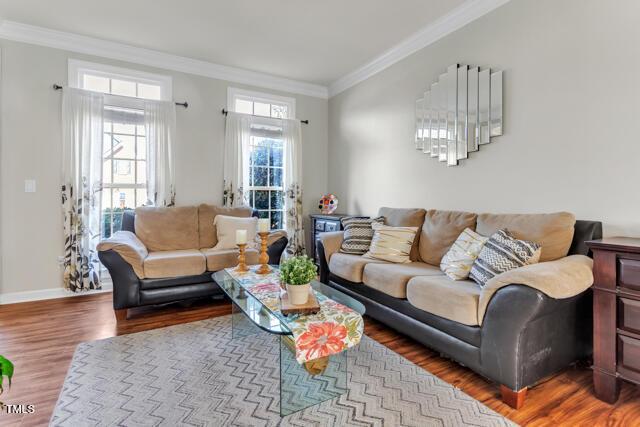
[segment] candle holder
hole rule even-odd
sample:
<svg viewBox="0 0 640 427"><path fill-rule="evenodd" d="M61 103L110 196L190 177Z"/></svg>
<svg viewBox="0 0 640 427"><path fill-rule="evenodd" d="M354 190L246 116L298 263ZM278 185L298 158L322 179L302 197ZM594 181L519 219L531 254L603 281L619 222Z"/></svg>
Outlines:
<svg viewBox="0 0 640 427"><path fill-rule="evenodd" d="M268 265L269 257L267 253L267 243L268 237L270 233L268 232L259 232L258 234L261 240L261 247L259 259L260 266L257 271L258 274L267 274L272 272L272 268Z"/></svg>
<svg viewBox="0 0 640 427"><path fill-rule="evenodd" d="M237 245L239 249L238 261L238 265L235 269L236 272L241 273L245 273L249 271L249 270L246 264L246 257L245 252L247 244L237 244Z"/></svg>

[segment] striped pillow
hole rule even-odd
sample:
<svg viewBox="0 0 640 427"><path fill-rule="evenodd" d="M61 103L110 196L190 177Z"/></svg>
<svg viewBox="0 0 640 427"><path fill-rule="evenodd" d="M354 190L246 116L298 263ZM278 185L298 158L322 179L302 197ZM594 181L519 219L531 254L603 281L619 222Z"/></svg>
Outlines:
<svg viewBox="0 0 640 427"><path fill-rule="evenodd" d="M374 218L374 219L358 217L346 217L341 220L344 230L344 239L340 248L340 252L349 254L362 255L366 253L369 249L374 232L372 226L373 223L382 223L384 219L383 217Z"/></svg>
<svg viewBox="0 0 640 427"><path fill-rule="evenodd" d="M410 263L410 252L419 227L393 227L384 225L380 223L372 223L374 234L369 251L363 257L383 260L395 263Z"/></svg>
<svg viewBox="0 0 640 427"><path fill-rule="evenodd" d="M478 257L472 266L469 277L483 287L488 280L501 273L529 264L537 263L540 257L541 249L541 245L534 242L516 239L510 234L508 230L504 229L496 232L491 236L482 249Z"/></svg>

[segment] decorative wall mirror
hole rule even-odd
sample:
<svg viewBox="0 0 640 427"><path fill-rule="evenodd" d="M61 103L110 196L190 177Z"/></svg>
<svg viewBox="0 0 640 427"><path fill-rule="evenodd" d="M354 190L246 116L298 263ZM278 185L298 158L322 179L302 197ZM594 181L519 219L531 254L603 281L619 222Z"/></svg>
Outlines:
<svg viewBox="0 0 640 427"><path fill-rule="evenodd" d="M415 148L451 166L458 165L459 160L467 159L470 153L478 150L481 145L490 143L492 137L499 136L503 133L502 71L493 72L489 69L482 70L478 67L471 67L467 65L454 64L448 67L447 72L439 76L438 81L431 84L429 89L416 100L415 107L416 119Z"/></svg>

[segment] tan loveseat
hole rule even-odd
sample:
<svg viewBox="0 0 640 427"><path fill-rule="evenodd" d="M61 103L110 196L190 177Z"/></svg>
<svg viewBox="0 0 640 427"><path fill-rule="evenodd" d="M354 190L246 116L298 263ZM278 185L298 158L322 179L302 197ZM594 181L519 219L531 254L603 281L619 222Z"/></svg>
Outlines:
<svg viewBox="0 0 640 427"><path fill-rule="evenodd" d="M601 237L601 222L576 221L574 215L566 213L520 215L500 214L480 214L439 210L382 208L379 213L387 225L420 227L412 248L410 263L396 264L340 252L343 232L321 233L317 249L320 256L321 280L361 300L367 307L367 314L445 354L501 384L506 395L521 392L541 378L588 354L590 350L589 295L586 291L592 283L592 262L583 241ZM453 281L440 270L440 261L463 230L468 227L486 237L505 227L517 238L535 241L542 246L540 263L519 268L497 276L481 287L471 280Z"/></svg>
<svg viewBox="0 0 640 427"><path fill-rule="evenodd" d="M238 249L215 249L217 242L217 231L213 219L218 215L249 217L254 213L250 207L227 208L203 204L198 206L171 207L167 208L141 207L134 212L125 212L122 223L122 230L116 232L108 239L101 241L97 247L100 260L108 269L113 281L114 291L114 307L117 317L126 317L126 309L138 306L163 303L190 298L223 293L211 277L212 272L237 265ZM274 230L269 237L269 249L270 263L277 264L287 243L286 232ZM257 264L259 255L256 248L247 248L246 255L248 264Z"/></svg>

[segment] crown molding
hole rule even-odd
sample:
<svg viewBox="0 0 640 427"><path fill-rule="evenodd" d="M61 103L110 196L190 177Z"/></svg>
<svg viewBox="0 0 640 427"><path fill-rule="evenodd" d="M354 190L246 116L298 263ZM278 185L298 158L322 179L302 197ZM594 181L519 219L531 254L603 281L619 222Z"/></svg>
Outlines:
<svg viewBox="0 0 640 427"><path fill-rule="evenodd" d="M329 90L324 86L218 64L133 46L46 28L4 20L0 25L0 38L15 41L117 60L169 70L181 72L285 92L327 99Z"/></svg>
<svg viewBox="0 0 640 427"><path fill-rule="evenodd" d="M511 0L467 0L466 2L420 30L390 49L386 51L369 62L335 81L329 85L329 97L332 97L371 77L412 54L470 23L475 20L510 1Z"/></svg>

